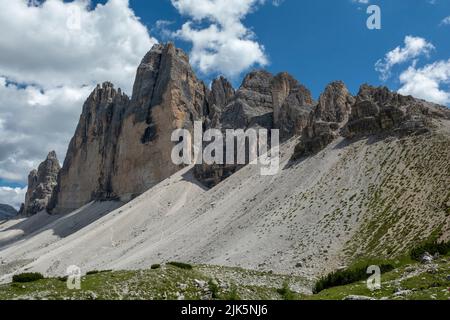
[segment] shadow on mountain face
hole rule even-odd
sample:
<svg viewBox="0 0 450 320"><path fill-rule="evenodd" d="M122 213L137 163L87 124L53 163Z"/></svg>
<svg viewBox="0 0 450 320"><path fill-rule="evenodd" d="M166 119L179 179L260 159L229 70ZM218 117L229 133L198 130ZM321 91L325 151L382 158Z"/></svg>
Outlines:
<svg viewBox="0 0 450 320"><path fill-rule="evenodd" d="M77 210L67 215L51 215L44 211L39 213L5 229L0 232L0 250L13 243L25 240L42 233L49 231L54 235L60 238L64 238L80 230L113 211L124 204L118 201L106 201L104 202L92 202Z"/></svg>
<svg viewBox="0 0 450 320"><path fill-rule="evenodd" d="M199 181L199 180L195 178L194 173L194 168L191 169L182 175L183 180L194 184L202 189L202 190L207 191L210 189Z"/></svg>

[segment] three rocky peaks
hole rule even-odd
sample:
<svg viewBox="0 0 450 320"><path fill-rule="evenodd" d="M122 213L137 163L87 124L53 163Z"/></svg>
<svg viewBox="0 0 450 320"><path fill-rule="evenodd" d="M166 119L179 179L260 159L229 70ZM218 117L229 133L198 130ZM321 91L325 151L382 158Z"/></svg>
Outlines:
<svg viewBox="0 0 450 320"><path fill-rule="evenodd" d="M164 45L155 45L146 55L138 68L131 99L108 82L96 87L85 103L75 134L70 143L64 163L61 169L55 155L52 151L37 171L30 172L27 196L20 212L25 215L32 215L46 208L51 213L68 213L94 200L117 200L128 201L181 169L171 162L171 153L174 143L170 141L173 130L181 128L193 131L194 121L202 121L204 128L229 129L241 129L256 128L279 129L282 140L300 136L294 159L318 152L340 135L350 139L356 137L382 133L395 134L418 134L427 132L432 129L432 118L450 118L450 113L447 108L410 97L401 96L383 87L379 88L363 85L356 97L352 96L342 82L335 82L328 85L318 102L314 101L309 90L287 73L281 73L275 76L265 71L255 71L248 74L239 89L235 90L225 78L221 77L213 81L210 89L197 78L189 63L189 57L171 43ZM210 187L214 186L238 170L238 166L204 166L195 167L195 174L199 181Z"/></svg>

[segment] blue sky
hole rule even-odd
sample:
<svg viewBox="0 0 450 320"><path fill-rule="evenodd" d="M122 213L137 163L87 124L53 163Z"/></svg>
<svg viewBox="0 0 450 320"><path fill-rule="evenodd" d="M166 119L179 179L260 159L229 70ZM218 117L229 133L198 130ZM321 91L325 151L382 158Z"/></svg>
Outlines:
<svg viewBox="0 0 450 320"><path fill-rule="evenodd" d="M253 31L258 42L264 46L270 62L265 68L274 73L286 70L312 90L315 98L321 93L326 84L334 80L343 80L352 92L356 93L360 85L365 82L378 85L387 85L395 91L401 86L398 79L394 77L385 82L379 80L379 75L374 68L375 63L389 51L402 44L405 36L410 35L425 38L436 47L429 57L418 62L418 66L437 60L450 59L450 26L441 25L441 21L450 14L450 1L442 0L398 0L372 1L371 4L379 5L382 11L382 30L368 30L365 23L369 15L365 12L369 5L356 3L350 0L286 0L276 7L269 3L260 6L243 20L244 25ZM155 26L159 19L173 22L169 29L176 31L188 19L179 14L169 0L153 1L131 0L130 5L156 38L162 38ZM188 51L192 47L190 43L172 38L176 45ZM235 86L240 85L241 76L232 80ZM214 75L201 75L206 81ZM393 70L399 72L403 70L401 66Z"/></svg>
<svg viewBox="0 0 450 320"><path fill-rule="evenodd" d="M0 0L0 30L5 31L0 42L0 155L0 203L9 203L18 207L24 196L28 173L44 159L49 151L56 150L60 161L64 160L68 144L76 127L83 103L97 83L110 81L130 95L137 65L154 43L171 41L190 54L192 63L199 77L208 83L219 74L226 75L237 88L245 74L252 69L264 68L275 74L285 70L309 88L316 100L327 84L335 80L343 80L355 95L361 84L386 85L393 90L446 105L450 105L450 0L261 0L91 0L90 5L86 5L88 0ZM369 16L366 11L369 5L378 5L381 11L381 30L369 30L365 24Z"/></svg>

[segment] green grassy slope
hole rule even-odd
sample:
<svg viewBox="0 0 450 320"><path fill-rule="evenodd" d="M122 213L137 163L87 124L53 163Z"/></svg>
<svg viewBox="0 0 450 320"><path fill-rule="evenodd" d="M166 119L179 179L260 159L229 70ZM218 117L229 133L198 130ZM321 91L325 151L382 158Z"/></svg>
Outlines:
<svg viewBox="0 0 450 320"><path fill-rule="evenodd" d="M156 270L101 272L90 274L82 278L81 290L68 290L64 279L51 278L28 283L13 283L0 285L0 300L21 299L38 299L87 300L104 299L113 300L124 299L171 300L184 299L189 300L212 299L235 300L280 300L284 299L301 300L340 300L353 296L361 296L372 299L405 300L450 300L450 257L441 257L429 265L417 263L403 264L392 271L382 275L382 286L380 290L372 291L368 289L365 281L360 281L352 284L326 289L315 295L306 294L305 288L311 288L313 284L300 277L286 276L240 269L214 266L194 266L192 270L183 269L168 265L164 265Z"/></svg>
<svg viewBox="0 0 450 320"><path fill-rule="evenodd" d="M237 268L230 268L215 266L195 266L190 270L184 269L169 265L165 265L155 270L100 272L82 277L81 290L68 290L65 279L50 278L28 283L13 283L0 285L0 300L25 299L34 299L83 300L104 299L113 300L120 299L171 300L184 299L188 300L211 299L237 300L242 299L255 299L272 300L283 299L283 294L278 293L278 289L282 288L285 282L298 291L307 292L312 283L300 277L295 277L245 270Z"/></svg>
<svg viewBox="0 0 450 320"><path fill-rule="evenodd" d="M381 289L373 291L369 290L365 281L361 281L351 284L327 289L315 295L305 297L305 299L320 300L341 300L352 295L365 297L378 300L450 300L450 258L445 257L437 260L432 265L426 265L418 263L406 264L392 271L382 275L381 280Z"/></svg>

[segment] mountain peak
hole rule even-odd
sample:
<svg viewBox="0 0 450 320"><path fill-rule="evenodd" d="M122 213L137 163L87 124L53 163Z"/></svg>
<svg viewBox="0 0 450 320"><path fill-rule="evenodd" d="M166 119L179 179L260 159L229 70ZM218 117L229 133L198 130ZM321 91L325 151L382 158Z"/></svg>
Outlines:
<svg viewBox="0 0 450 320"><path fill-rule="evenodd" d="M353 96L351 95L343 81L334 81L327 85L324 92L320 95L318 105L314 112L316 120L319 120L327 122L333 122L340 123L346 120L348 116L351 111L351 107L354 102Z"/></svg>
<svg viewBox="0 0 450 320"><path fill-rule="evenodd" d="M30 216L33 215L41 211L46 209L54 190L57 185L57 180L59 172L61 168L55 151L51 151L43 162L39 165L37 170L32 170L28 177L28 187L24 203L21 208L20 215Z"/></svg>
<svg viewBox="0 0 450 320"><path fill-rule="evenodd" d="M127 201L178 171L180 167L171 162L171 138L173 130L183 128L193 131L194 121L201 121L208 108L208 90L202 81L198 80L189 63L189 56L182 50L177 48L171 43L154 45L142 60L137 70L131 98L120 96L111 84L107 83L93 92L86 102L75 134L70 144L64 165L60 175L60 182L56 192L52 198L50 209L56 213L70 212L93 200L119 199Z"/></svg>
<svg viewBox="0 0 450 320"><path fill-rule="evenodd" d="M57 156L56 151L52 150L54 151L50 151L48 154L46 159L49 160L57 160Z"/></svg>
<svg viewBox="0 0 450 320"><path fill-rule="evenodd" d="M131 99L120 93L110 82L106 82L96 88L85 103L78 127L69 147L65 162L61 171L59 184L49 208L57 207L55 212L69 212L93 200L116 199L128 201L181 169L171 161L171 135L174 129L187 129L192 133L195 121L203 121L203 128L228 129L247 129L252 128L279 129L281 139L286 140L297 135L302 135L303 151L319 151L339 136L351 136L373 132L367 126L367 120L374 129L384 130L391 126L395 128L412 123L408 116L413 112L402 109L405 104L427 107L410 97L403 97L386 89L363 85L356 99L350 94L342 80L329 83L316 103L308 89L287 72L273 74L265 70L254 70L246 75L239 89L235 90L229 81L222 76L213 80L210 90L198 79L189 63L188 55L172 43L154 45L144 57L137 70ZM203 166L195 170L198 179L208 185L215 185L240 168L236 166L221 167ZM425 127L416 122L413 126Z"/></svg>
<svg viewBox="0 0 450 320"><path fill-rule="evenodd" d="M269 90L271 82L273 78L273 75L269 72L265 70L254 70L249 73L245 76L241 85L241 89L256 90L260 91L265 90Z"/></svg>

